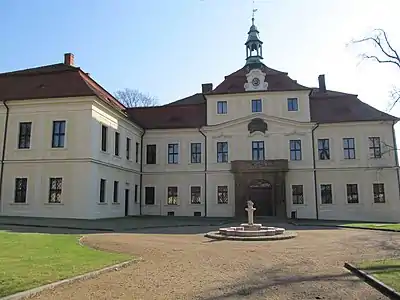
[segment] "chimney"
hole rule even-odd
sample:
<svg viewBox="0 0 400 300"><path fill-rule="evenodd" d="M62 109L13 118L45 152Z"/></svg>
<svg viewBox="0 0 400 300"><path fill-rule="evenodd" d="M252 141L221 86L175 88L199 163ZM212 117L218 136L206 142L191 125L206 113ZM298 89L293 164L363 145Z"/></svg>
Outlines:
<svg viewBox="0 0 400 300"><path fill-rule="evenodd" d="M326 75L322 74L318 76L319 86L319 92L324 93L326 92L326 89L325 76Z"/></svg>
<svg viewBox="0 0 400 300"><path fill-rule="evenodd" d="M205 94L211 92L213 89L213 84L211 83L204 83L206 84L202 84L202 93Z"/></svg>
<svg viewBox="0 0 400 300"><path fill-rule="evenodd" d="M74 55L71 53L65 53L64 56L64 64L71 66L75 65L74 64Z"/></svg>

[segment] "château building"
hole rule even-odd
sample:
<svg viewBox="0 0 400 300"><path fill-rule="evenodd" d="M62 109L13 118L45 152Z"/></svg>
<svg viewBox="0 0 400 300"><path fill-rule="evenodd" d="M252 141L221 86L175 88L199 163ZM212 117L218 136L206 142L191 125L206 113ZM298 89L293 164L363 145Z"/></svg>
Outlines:
<svg viewBox="0 0 400 300"><path fill-rule="evenodd" d="M215 87L210 83L202 84L200 92L160 107L126 108L79 67L74 67L74 55L68 52L61 63L0 74L0 140L1 146L0 183L0 215L91 219L117 217L128 215L155 215L229 217L243 215L246 201L250 199L255 203L256 215L336 220L400 221L399 175L394 126L399 119L365 104L355 95L326 89L324 74L318 77L318 87L307 87L290 78L287 73L270 68L263 63L262 42L253 18L245 45L247 54L244 64Z"/></svg>

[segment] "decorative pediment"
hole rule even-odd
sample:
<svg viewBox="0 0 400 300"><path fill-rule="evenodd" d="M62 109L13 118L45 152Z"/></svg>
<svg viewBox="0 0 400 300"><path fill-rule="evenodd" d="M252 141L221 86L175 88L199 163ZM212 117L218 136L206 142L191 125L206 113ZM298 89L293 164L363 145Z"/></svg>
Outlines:
<svg viewBox="0 0 400 300"><path fill-rule="evenodd" d="M268 126L266 122L262 119L258 118L253 118L248 124L248 130L250 133L251 134L254 132L258 131L264 133L268 130Z"/></svg>
<svg viewBox="0 0 400 300"><path fill-rule="evenodd" d="M247 81L244 85L245 92L246 91L263 91L268 89L268 82L265 81L266 73L262 72L262 70L260 69L251 69L250 72L246 74L247 80Z"/></svg>

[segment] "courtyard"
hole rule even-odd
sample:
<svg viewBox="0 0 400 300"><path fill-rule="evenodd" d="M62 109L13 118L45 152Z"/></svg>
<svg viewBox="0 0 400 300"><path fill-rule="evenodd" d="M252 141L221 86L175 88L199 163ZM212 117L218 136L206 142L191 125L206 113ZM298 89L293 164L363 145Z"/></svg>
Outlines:
<svg viewBox="0 0 400 300"><path fill-rule="evenodd" d="M204 300L219 299L388 299L342 267L345 262L357 262L363 260L374 260L399 256L400 237L398 233L351 229L307 227L293 227L287 224L278 224L290 229L295 229L300 234L295 239L272 242L255 242L215 241L205 238L202 234L217 227L206 226L150 229L143 229L126 233L111 233L87 234L83 240L84 244L99 249L127 254L136 257L141 257L142 261L120 270L103 274L96 278L60 287L38 295L33 299L200 299Z"/></svg>

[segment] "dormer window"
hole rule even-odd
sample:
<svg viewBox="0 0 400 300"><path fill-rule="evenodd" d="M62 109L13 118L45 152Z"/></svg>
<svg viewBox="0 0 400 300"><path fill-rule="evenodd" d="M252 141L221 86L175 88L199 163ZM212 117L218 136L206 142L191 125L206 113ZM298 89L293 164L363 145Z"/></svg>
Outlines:
<svg viewBox="0 0 400 300"><path fill-rule="evenodd" d="M298 111L298 98L288 98L287 101L288 107L288 111Z"/></svg>
<svg viewBox="0 0 400 300"><path fill-rule="evenodd" d="M255 99L254 101L253 99L251 103L252 107L252 112L254 113L258 112L262 112L262 100L260 99Z"/></svg>
<svg viewBox="0 0 400 300"><path fill-rule="evenodd" d="M227 114L227 101L218 101L217 104L217 114Z"/></svg>

